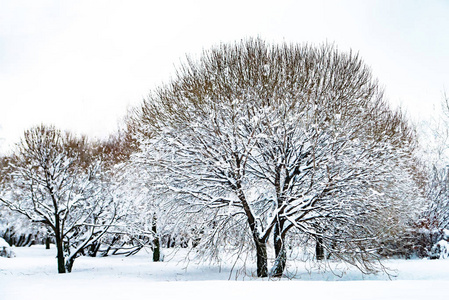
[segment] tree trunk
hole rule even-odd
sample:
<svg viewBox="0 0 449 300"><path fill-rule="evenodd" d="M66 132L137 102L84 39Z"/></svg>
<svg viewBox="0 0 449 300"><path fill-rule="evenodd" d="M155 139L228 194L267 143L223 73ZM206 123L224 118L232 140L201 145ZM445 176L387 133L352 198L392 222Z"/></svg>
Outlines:
<svg viewBox="0 0 449 300"><path fill-rule="evenodd" d="M68 273L71 273L75 259L75 255L69 257L66 263L65 268Z"/></svg>
<svg viewBox="0 0 449 300"><path fill-rule="evenodd" d="M317 236L316 239L316 250L315 248L316 254L316 259L319 260L323 260L325 257L324 253L323 238L321 236Z"/></svg>
<svg viewBox="0 0 449 300"><path fill-rule="evenodd" d="M66 273L64 258L64 253L62 235L60 229L59 217L56 214L55 223L55 235L57 251L58 272L59 273Z"/></svg>
<svg viewBox="0 0 449 300"><path fill-rule="evenodd" d="M160 244L159 239L157 236L153 241L154 248L153 253L153 262L157 262L161 261Z"/></svg>
<svg viewBox="0 0 449 300"><path fill-rule="evenodd" d="M159 238L157 234L157 218L155 214L153 215L152 226L152 230L155 236L155 237L153 240L153 262L157 262L161 261L161 257L160 244Z"/></svg>
<svg viewBox="0 0 449 300"><path fill-rule="evenodd" d="M257 260L256 258L257 266L257 277L266 277L268 276L267 249L266 242L260 240L259 238L255 237L254 239L256 248Z"/></svg>
<svg viewBox="0 0 449 300"><path fill-rule="evenodd" d="M57 255L58 269L58 273L66 273L64 258L63 243L61 238L59 234L59 232L57 232L56 235L56 239Z"/></svg>
<svg viewBox="0 0 449 300"><path fill-rule="evenodd" d="M51 241L50 237L47 236L45 239L45 243L47 251L49 248L50 250L50 241Z"/></svg>
<svg viewBox="0 0 449 300"><path fill-rule="evenodd" d="M274 239L275 257L275 261L273 266L271 270L271 276L274 277L282 277L284 271L286 266L287 257L284 240L280 232L280 225L276 222L274 229L273 235Z"/></svg>
<svg viewBox="0 0 449 300"><path fill-rule="evenodd" d="M88 249L88 256L92 257L96 257L99 250L102 244L99 242L95 242L91 244Z"/></svg>
<svg viewBox="0 0 449 300"><path fill-rule="evenodd" d="M252 234L256 249L256 253L257 275L259 277L268 277L268 265L266 240L259 239L259 234L256 225L256 221L254 216L250 208L246 199L245 195L242 190L240 181L236 181L236 192L245 212L250 230Z"/></svg>

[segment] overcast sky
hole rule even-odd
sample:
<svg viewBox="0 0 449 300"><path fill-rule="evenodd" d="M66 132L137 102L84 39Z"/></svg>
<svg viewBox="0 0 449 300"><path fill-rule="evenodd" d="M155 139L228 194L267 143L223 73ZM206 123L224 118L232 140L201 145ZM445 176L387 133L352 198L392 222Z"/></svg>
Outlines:
<svg viewBox="0 0 449 300"><path fill-rule="evenodd" d="M449 93L449 1L442 0L412 1L285 1L250 1L240 0L215 1L161 0L157 1L109 0L105 1L85 0L70 1L54 0L0 0L0 139L0 151L4 151L19 140L23 130L40 123L53 124L60 128L99 137L107 135L116 129L118 120L124 116L128 107L138 104L152 89L169 78L186 54L196 54L222 42L232 42L243 38L259 36L270 42L320 43L333 42L341 50L357 50L385 89L387 98L395 105L400 105L408 111L413 118L427 117L434 113L434 106L438 109L445 90Z"/></svg>

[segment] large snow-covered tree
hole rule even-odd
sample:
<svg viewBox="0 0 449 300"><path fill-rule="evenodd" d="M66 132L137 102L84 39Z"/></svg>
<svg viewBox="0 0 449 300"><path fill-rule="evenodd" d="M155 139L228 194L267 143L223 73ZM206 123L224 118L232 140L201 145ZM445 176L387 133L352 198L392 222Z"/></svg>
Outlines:
<svg viewBox="0 0 449 300"><path fill-rule="evenodd" d="M269 45L259 39L251 39L234 44L225 44L205 52L198 60L188 59L171 82L155 91L135 112L135 121L139 128L135 132L141 151L157 175L157 183L177 197L179 203L187 204L199 212L205 209L217 211L217 216L230 222L217 222L211 232L216 232L218 224L228 224L239 220L240 227L249 231L256 251L257 277L268 276L267 242L271 235L274 239L276 257L271 276L281 276L285 268L286 258L284 240L291 229L316 239L318 244L334 256L356 265L366 272L375 270L371 263L377 257L376 252L381 246L378 237L383 234L377 229L379 224L397 225L393 217L402 217L404 209L414 204L420 192L413 173L415 139L413 131L400 113L393 113L385 103L381 92L369 69L356 54L339 52L334 46Z"/></svg>
<svg viewBox="0 0 449 300"><path fill-rule="evenodd" d="M58 273L71 272L75 258L82 254L85 249L100 238L109 228L116 218L115 204L107 189L108 182L102 177L101 162L92 155L91 147L85 138L79 138L71 134L62 132L52 126L41 125L25 131L24 135L16 150L11 158L9 166L11 179L7 187L3 189L0 199L10 209L27 217L33 222L38 222L45 225L51 232L55 239L57 251Z"/></svg>

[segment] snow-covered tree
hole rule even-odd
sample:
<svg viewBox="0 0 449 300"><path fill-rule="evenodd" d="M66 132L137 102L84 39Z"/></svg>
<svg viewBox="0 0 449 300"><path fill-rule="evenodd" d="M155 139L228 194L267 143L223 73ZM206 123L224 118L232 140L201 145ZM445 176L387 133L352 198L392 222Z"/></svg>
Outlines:
<svg viewBox="0 0 449 300"><path fill-rule="evenodd" d="M154 261L161 261L163 257L161 250L161 238L168 235L167 228L168 224L165 212L172 209L165 208L162 195L154 196L157 191L152 185L151 171L147 169L145 163L140 163L139 155L134 155L135 149L133 138L130 134L131 129L123 129L103 140L98 140L91 144L93 155L102 161L102 178L108 182L108 192L116 204L116 219L114 223L105 235L93 245L89 251L89 255L132 255L147 247L152 249Z"/></svg>
<svg viewBox="0 0 449 300"><path fill-rule="evenodd" d="M400 113L393 113L382 99L382 94L370 71L354 53L342 53L331 46L269 45L259 39L251 40L223 46L205 52L198 60L190 59L179 69L176 78L153 93L134 114L139 128L135 135L148 162L156 175L156 183L172 193L178 202L198 211L215 210L218 220L210 232L223 231L219 224L238 224L239 232L248 229L256 251L257 277L268 277L267 242L271 235L274 239L276 259L270 275L281 276L286 264L285 237L291 229L314 238L334 256L356 265L366 272L374 270L371 263L380 247L376 242L380 233L375 226L393 221L392 215L386 213L386 208L391 207L395 217L402 217L405 208L417 203L411 201L420 197L413 171L414 134Z"/></svg>
<svg viewBox="0 0 449 300"><path fill-rule="evenodd" d="M56 242L58 267L58 273L71 272L75 258L82 254L85 249L100 238L109 228L116 218L115 204L112 197L108 196L107 183L102 179L101 162L93 158L87 139L76 137L68 133L64 133L51 126L40 125L25 131L24 135L11 159L10 166L12 179L9 186L0 199L10 209L25 216L33 222L44 224L51 232Z"/></svg>
<svg viewBox="0 0 449 300"><path fill-rule="evenodd" d="M427 172L428 176L427 183L427 193L428 205L426 210L422 215L422 219L417 224L415 232L415 238L419 246L418 255L423 256L428 256L431 252L432 247L443 237L443 231L449 229L449 155L449 97L445 96L441 104L441 110L436 110L433 119L421 122L419 127L419 134L422 146L423 156L427 165Z"/></svg>
<svg viewBox="0 0 449 300"><path fill-rule="evenodd" d="M160 253L159 238L157 227L157 216L158 210L157 202L152 195L152 190L148 188L148 183L141 178L146 176L143 169L137 169L128 161L116 164L111 179L111 193L118 203L119 218L115 225L108 235L109 241L104 241L108 246L105 250L105 256L109 253L130 255L136 253L143 248L149 246L155 254L153 259L158 262L161 256L156 253Z"/></svg>
<svg viewBox="0 0 449 300"><path fill-rule="evenodd" d="M437 169L436 166L433 170L433 173L431 177L428 191L430 191L428 195L431 201L429 208L428 217L432 223L432 227L436 228L447 229L449 228L449 170L447 167L442 169Z"/></svg>
<svg viewBox="0 0 449 300"><path fill-rule="evenodd" d="M438 134L438 138L436 155L436 160L435 160L429 185L429 197L432 202L429 211L431 220L435 222L435 226L442 229L449 229L449 169L449 160L448 156L449 146L448 142L449 140L449 97L445 97L442 106L442 110L443 114L438 128L434 129L435 134Z"/></svg>
<svg viewBox="0 0 449 300"><path fill-rule="evenodd" d="M389 128L381 128L384 124L392 127L405 125L399 116L388 112L387 107L376 99L357 97L358 87L363 91L364 86L354 86L341 93L352 91L350 95L331 96L321 95L322 103L315 103L310 107L287 111L280 109L281 115L276 118L282 120L282 115L287 115L283 122L276 123L271 117L263 129L269 133L257 144L257 150L250 168L255 168L253 174L271 186L271 193L275 200L274 221L267 225L268 229L273 228L275 251L277 258L271 273L274 277L282 275L286 260L284 240L289 230L295 228L315 239L317 243L317 258L323 258L324 250L318 248L326 245L327 257L331 254L354 264L368 271L372 268L369 262L376 257L376 251L372 241L379 241L380 232L374 230L381 224L396 224L391 222L385 222L388 218L386 211L390 209L400 215L415 204L414 197L419 197L419 191L412 176L411 153L409 132L388 134ZM392 148L395 143L392 139L397 139L405 144L397 150ZM347 76L361 77L347 65ZM408 197L395 194L398 189L410 193ZM291 102L288 98L286 102L278 104L276 108L285 107ZM326 105L327 100L334 106L334 112ZM315 113L313 105L320 107L320 111ZM371 251L359 251L364 248L371 248ZM362 109L369 112L369 116L364 115ZM402 201L409 197L409 202ZM399 224L407 225L407 221Z"/></svg>

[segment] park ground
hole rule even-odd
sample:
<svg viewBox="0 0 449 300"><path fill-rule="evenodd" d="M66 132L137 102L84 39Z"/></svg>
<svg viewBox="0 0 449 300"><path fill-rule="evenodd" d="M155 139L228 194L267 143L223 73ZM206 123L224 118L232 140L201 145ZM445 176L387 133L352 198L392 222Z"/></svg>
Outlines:
<svg viewBox="0 0 449 300"><path fill-rule="evenodd" d="M7 300L98 299L196 299L305 299L310 300L333 299L446 299L449 294L449 260L401 259L384 260L384 264L390 270L390 274L364 275L354 268L334 265L332 271L328 268L319 267L313 263L294 262L290 264L286 277L281 279L257 279L252 274L252 264L248 261L244 267L241 262L234 265L233 260L216 265L198 263L198 259L185 260L186 253L182 250L177 252L165 251L165 262L151 262L151 253L144 250L132 257L112 256L99 258L81 257L76 260L72 274L57 274L55 249L45 250L42 245L22 248L13 248L16 258L0 258L0 300Z"/></svg>

